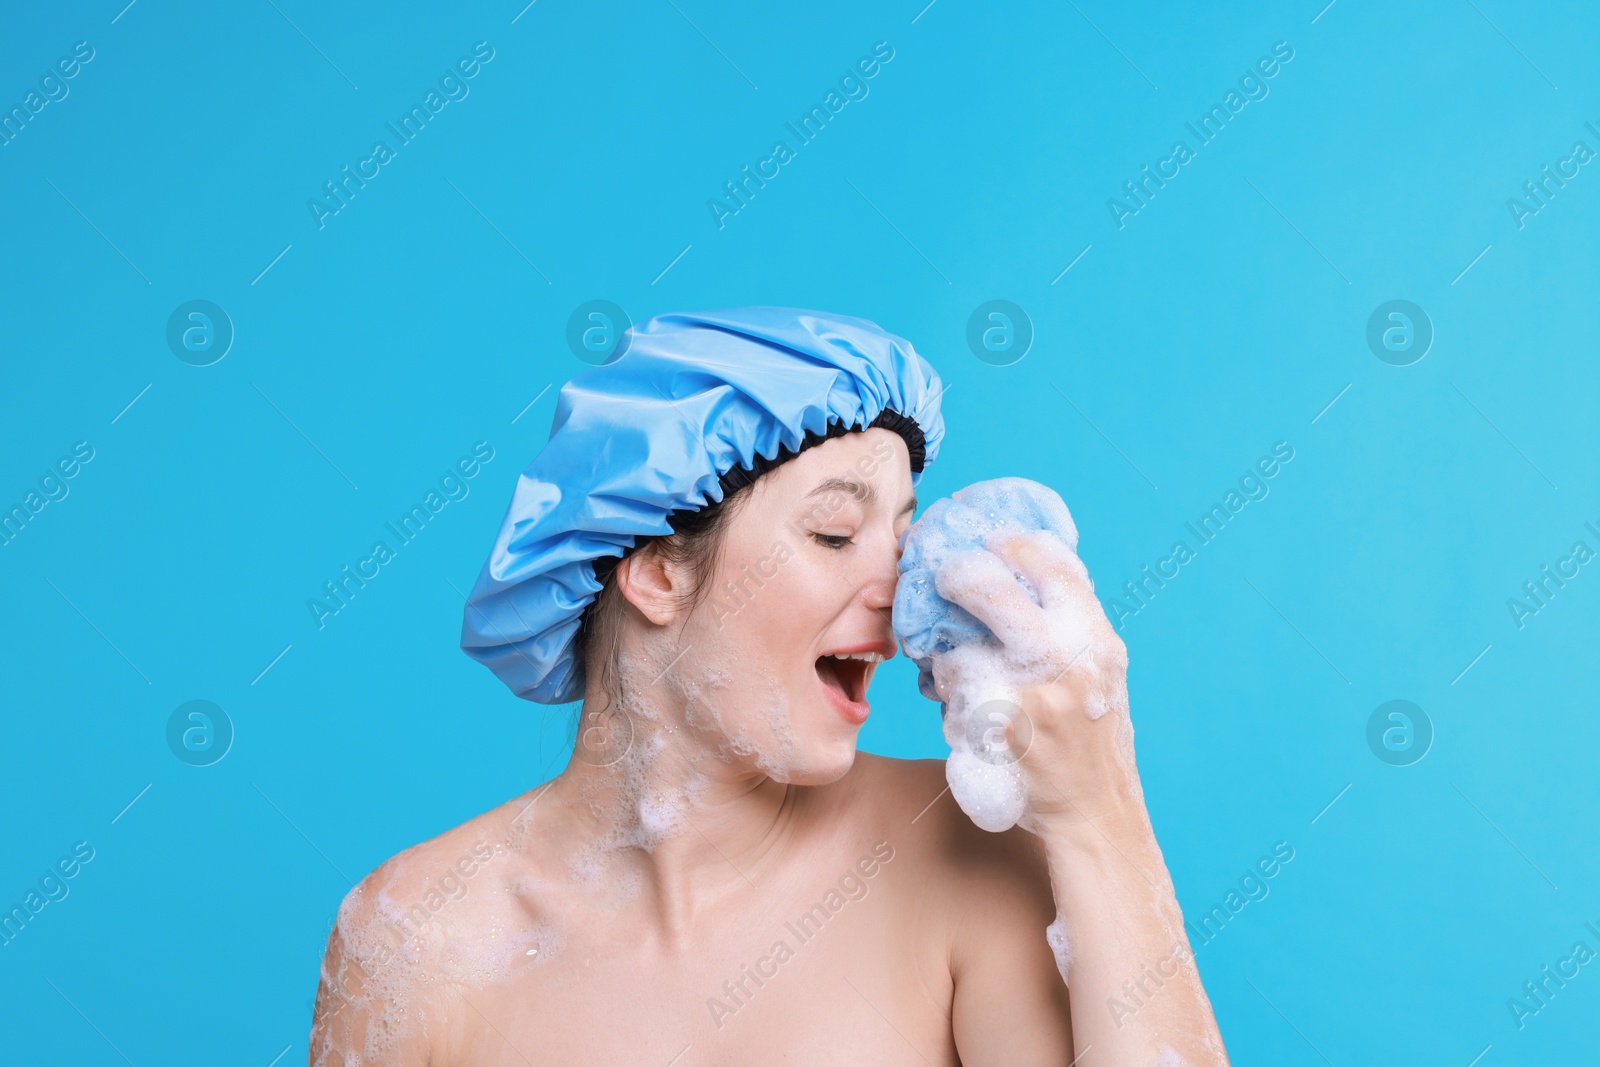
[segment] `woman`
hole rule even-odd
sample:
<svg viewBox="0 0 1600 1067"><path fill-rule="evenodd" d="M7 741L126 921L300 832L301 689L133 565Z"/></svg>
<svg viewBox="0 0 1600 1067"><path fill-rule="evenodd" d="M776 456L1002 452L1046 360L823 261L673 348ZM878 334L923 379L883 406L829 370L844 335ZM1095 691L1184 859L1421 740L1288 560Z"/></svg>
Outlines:
<svg viewBox="0 0 1600 1067"><path fill-rule="evenodd" d="M1054 682L1024 688L1019 702L1033 733L1021 764L1030 813L1022 828L994 834L977 829L950 797L941 761L876 757L855 751L875 665L897 652L890 623L901 545L917 504L912 491L943 437L937 374L907 343L862 320L780 308L658 317L631 330L626 353L563 387L550 440L523 477L465 614L462 646L522 696L548 704L583 700L572 760L554 780L384 863L345 898L326 952L312 1038L312 1064L718 1064L1213 1065L1227 1062L1146 811L1129 747L1124 654L1074 557L1027 537L989 545L1007 569L942 591L1003 633L1045 628L1016 574L1050 601L1093 613L1097 662L1113 664L1112 713L1091 719L1087 677L1069 665Z"/></svg>

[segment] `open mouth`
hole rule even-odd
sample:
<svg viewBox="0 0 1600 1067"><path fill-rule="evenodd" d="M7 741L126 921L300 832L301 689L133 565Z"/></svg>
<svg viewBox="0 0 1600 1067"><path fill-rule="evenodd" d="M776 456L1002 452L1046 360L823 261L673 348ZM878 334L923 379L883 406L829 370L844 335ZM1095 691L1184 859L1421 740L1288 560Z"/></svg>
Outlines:
<svg viewBox="0 0 1600 1067"><path fill-rule="evenodd" d="M876 665L885 658L881 653L869 651L849 654L830 654L819 657L816 662L816 672L825 685L839 692L849 702L858 704L864 703L867 688Z"/></svg>

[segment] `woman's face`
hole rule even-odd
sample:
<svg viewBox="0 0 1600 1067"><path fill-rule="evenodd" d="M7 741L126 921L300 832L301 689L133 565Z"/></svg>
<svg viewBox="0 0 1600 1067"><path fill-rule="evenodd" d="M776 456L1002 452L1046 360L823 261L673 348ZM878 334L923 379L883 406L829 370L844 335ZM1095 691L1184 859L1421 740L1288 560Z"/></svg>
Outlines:
<svg viewBox="0 0 1600 1067"><path fill-rule="evenodd" d="M823 784L839 779L853 763L857 734L869 711L865 691L875 666L870 657L889 658L896 652L889 614L895 591L901 538L915 511L907 445L897 433L877 428L824 441L761 477L724 527L721 548L700 599L675 636L682 658L663 676L685 700L687 724L718 746L731 761L748 764L776 779L796 784ZM835 653L868 659L837 659Z"/></svg>

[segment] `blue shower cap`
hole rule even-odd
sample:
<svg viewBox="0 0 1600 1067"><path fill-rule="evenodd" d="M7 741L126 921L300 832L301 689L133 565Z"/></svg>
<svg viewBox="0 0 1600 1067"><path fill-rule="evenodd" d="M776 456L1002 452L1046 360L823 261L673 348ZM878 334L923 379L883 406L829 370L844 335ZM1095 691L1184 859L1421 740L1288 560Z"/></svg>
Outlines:
<svg viewBox="0 0 1600 1067"><path fill-rule="evenodd" d="M622 357L574 376L559 392L549 441L520 477L497 538L465 606L460 647L488 667L520 697L550 705L582 699L585 673L573 650L582 615L602 587L594 572L597 560L625 555L641 537L668 535L672 512L697 510L817 441L876 424L900 431L910 446L913 486L936 456L943 434L938 373L908 342L863 319L788 308L753 307L710 312L663 314L630 328Z"/></svg>

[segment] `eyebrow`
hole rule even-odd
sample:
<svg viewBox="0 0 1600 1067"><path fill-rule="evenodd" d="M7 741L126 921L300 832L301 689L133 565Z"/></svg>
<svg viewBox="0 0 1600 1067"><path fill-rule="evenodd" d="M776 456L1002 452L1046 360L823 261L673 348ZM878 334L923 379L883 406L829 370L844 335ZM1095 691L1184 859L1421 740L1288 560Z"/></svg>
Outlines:
<svg viewBox="0 0 1600 1067"><path fill-rule="evenodd" d="M866 504L878 501L878 494L875 486L852 480L833 477L820 482L807 496L808 497L835 491L845 492ZM917 505L917 499L914 494L902 506L896 516L915 512Z"/></svg>

